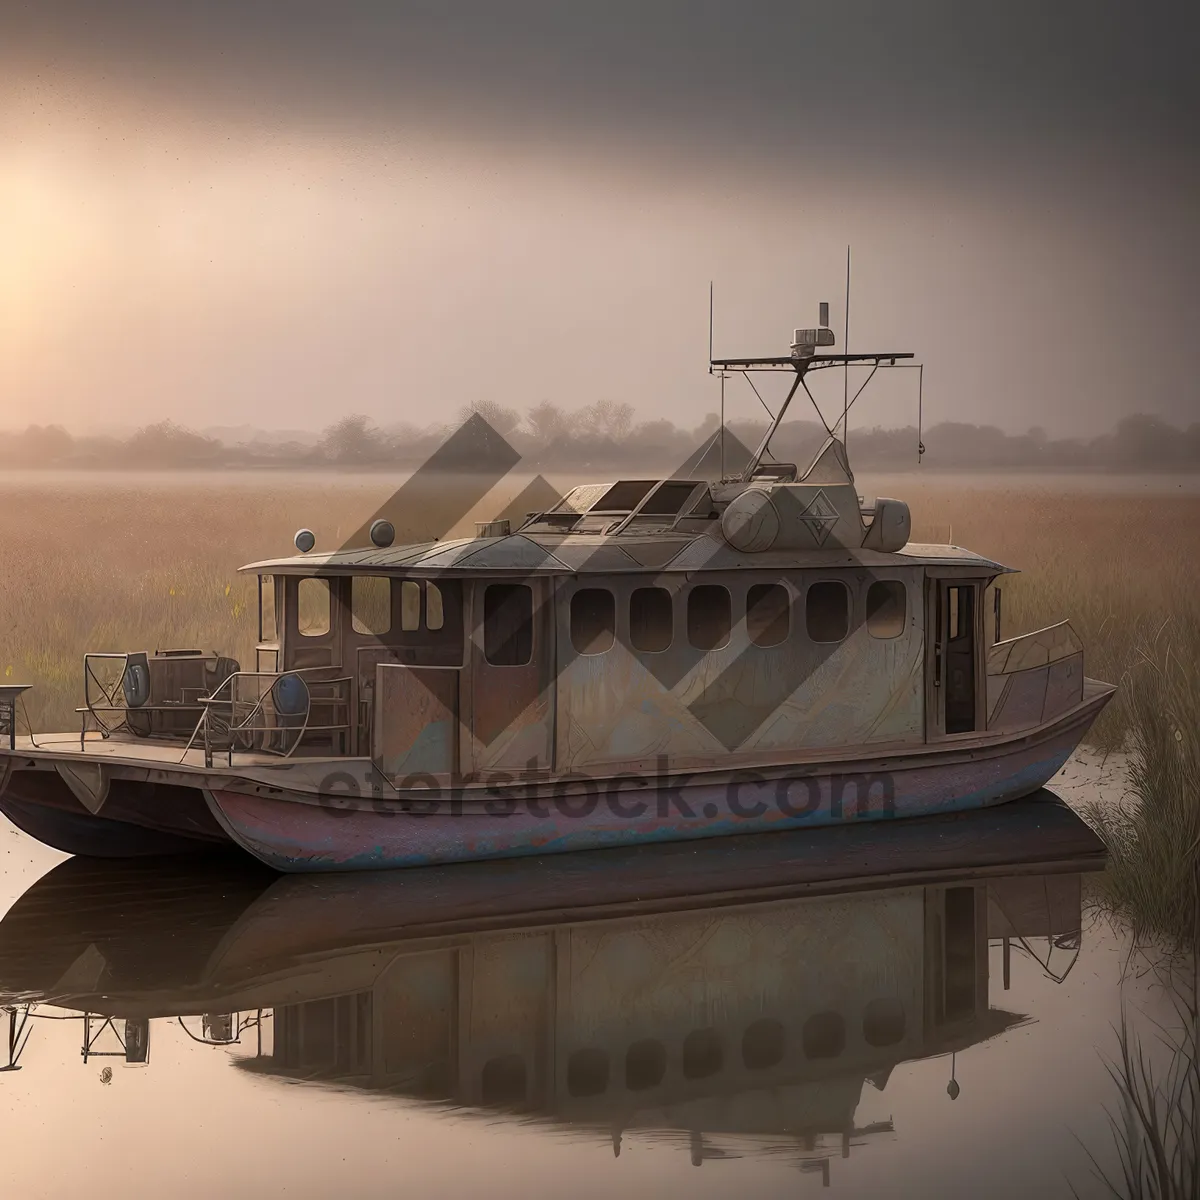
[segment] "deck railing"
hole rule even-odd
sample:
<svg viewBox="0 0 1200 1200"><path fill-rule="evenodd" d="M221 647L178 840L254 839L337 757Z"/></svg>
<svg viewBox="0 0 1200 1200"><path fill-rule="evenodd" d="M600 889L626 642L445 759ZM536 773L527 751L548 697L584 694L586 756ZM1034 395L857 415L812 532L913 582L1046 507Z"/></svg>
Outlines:
<svg viewBox="0 0 1200 1200"><path fill-rule="evenodd" d="M280 672L239 671L231 675L210 695L200 700L201 716L184 752L184 758L199 739L204 749L205 767L212 767L214 754L225 754L231 766L234 752L274 753L288 758L305 742L329 741L331 752L345 755L350 733L351 677L332 675L339 667L312 667Z"/></svg>
<svg viewBox="0 0 1200 1200"><path fill-rule="evenodd" d="M162 702L131 705L125 695L126 678L134 655L127 652L89 652L84 655L84 705L76 710L81 719L80 736L82 749L89 732L98 732L104 740L122 730L140 738L156 736L179 737L203 714L202 700L208 689L199 687L181 688L178 699ZM182 729L156 728L156 724L171 725L171 718L190 718Z"/></svg>

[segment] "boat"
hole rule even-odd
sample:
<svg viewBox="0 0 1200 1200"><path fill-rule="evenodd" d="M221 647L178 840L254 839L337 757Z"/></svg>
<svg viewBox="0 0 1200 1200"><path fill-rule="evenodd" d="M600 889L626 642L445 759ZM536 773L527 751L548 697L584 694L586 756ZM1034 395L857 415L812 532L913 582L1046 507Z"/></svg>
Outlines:
<svg viewBox="0 0 1200 1200"><path fill-rule="evenodd" d="M836 354L824 312L819 327L795 331L788 355L710 362L715 370L784 372L790 388L758 447L735 472L709 458L674 476L580 485L534 511L479 523L475 536L395 544L397 513L379 516L345 547L315 554L311 530L296 534L298 554L243 566L259 578L259 635L253 671L218 653L189 650L85 655L80 733L16 737L0 748L0 811L30 835L69 853L121 857L237 845L280 872L370 870L910 817L996 805L1036 792L1061 768L1116 689L1084 675L1084 647L1069 622L1002 639L997 581L1012 569L958 546L912 543L910 510L901 500L861 497L836 425L807 469L769 459L770 440L813 371L857 364L893 368L912 353ZM442 451L396 495L401 516L447 485ZM511 464L514 454L476 415L459 434L484 437ZM487 489L469 485L448 504L462 516Z"/></svg>
<svg viewBox="0 0 1200 1200"><path fill-rule="evenodd" d="M1014 966L1065 979L1080 951L1082 880L1105 862L1100 840L1066 805L1044 792L1001 807L885 825L871 822L804 831L371 873L279 877L246 860L154 859L131 863L70 858L33 885L0 921L0 1001L11 1013L10 1063L18 1069L28 1037L41 1039L29 1071L66 1052L160 1072L186 1070L190 1040L228 1048L231 1072L358 1093L492 1122L510 1121L590 1141L602 1153L643 1137L676 1145L697 1164L724 1153L785 1156L823 1171L867 1142L893 1139L896 1129L858 1115L865 1091L886 1089L890 1074L903 1064L946 1055L950 1086L971 1088L971 1066L949 1058L1028 1022L1005 1002Z"/></svg>

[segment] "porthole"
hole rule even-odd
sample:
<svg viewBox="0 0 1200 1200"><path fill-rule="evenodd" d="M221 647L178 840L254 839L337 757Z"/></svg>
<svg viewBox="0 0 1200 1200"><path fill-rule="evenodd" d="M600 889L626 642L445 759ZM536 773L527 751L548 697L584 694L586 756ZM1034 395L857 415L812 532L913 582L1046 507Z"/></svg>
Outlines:
<svg viewBox="0 0 1200 1200"><path fill-rule="evenodd" d="M690 1032L683 1042L682 1057L682 1068L684 1077L690 1079L704 1078L717 1073L723 1065L723 1050L720 1038L714 1029L703 1029Z"/></svg>
<svg viewBox="0 0 1200 1200"><path fill-rule="evenodd" d="M844 1051L846 1037L845 1024L841 1015L835 1012L829 1011L816 1014L806 1021L802 1030L802 1044L805 1057L809 1059L825 1059L836 1058Z"/></svg>
<svg viewBox="0 0 1200 1200"><path fill-rule="evenodd" d="M790 596L786 587L777 583L752 585L747 591L746 608L747 635L752 644L763 647L768 647L780 644L788 637L790 625Z"/></svg>
<svg viewBox="0 0 1200 1200"><path fill-rule="evenodd" d="M659 587L636 588L630 595L629 619L630 641L633 649L642 652L655 653L664 651L671 645L673 634L673 602L671 592Z"/></svg>
<svg viewBox="0 0 1200 1200"><path fill-rule="evenodd" d="M572 594L570 606L570 634L573 647L579 654L590 655L602 654L613 646L615 638L615 598L612 592L604 588L583 588Z"/></svg>
<svg viewBox="0 0 1200 1200"><path fill-rule="evenodd" d="M571 1054L567 1066L567 1090L572 1097L583 1097L603 1094L608 1089L609 1073L609 1057L604 1051L593 1048L585 1048Z"/></svg>
<svg viewBox="0 0 1200 1200"><path fill-rule="evenodd" d="M776 1065L783 1059L785 1047L785 1031L783 1026L777 1019L761 1019L748 1026L742 1037L742 1055L743 1063L749 1070L762 1070Z"/></svg>
<svg viewBox="0 0 1200 1200"><path fill-rule="evenodd" d="M729 591L724 586L707 584L693 587L688 595L687 610L688 640L693 647L704 650L719 649L728 643L731 630L731 603Z"/></svg>
<svg viewBox="0 0 1200 1200"><path fill-rule="evenodd" d="M834 643L842 641L846 637L849 627L850 601L848 588L839 581L819 581L809 586L805 597L806 631L810 640L817 643Z"/></svg>

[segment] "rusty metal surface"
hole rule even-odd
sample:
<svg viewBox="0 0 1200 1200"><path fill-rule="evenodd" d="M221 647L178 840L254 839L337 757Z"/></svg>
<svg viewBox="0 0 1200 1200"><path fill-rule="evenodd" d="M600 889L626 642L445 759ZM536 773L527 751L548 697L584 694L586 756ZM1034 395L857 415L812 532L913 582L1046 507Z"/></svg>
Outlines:
<svg viewBox="0 0 1200 1200"><path fill-rule="evenodd" d="M906 586L908 615L900 637L883 639L869 634L865 618L865 581L852 572L840 576L852 587L851 634L839 643L816 644L804 636L806 588L823 579L820 572L794 572L782 577L792 596L790 635L780 644L764 648L751 644L744 617L752 577L723 573L706 574L703 581L729 588L735 620L726 646L710 652L689 645L685 623L686 587L664 583L677 596L671 645L650 663L629 648L624 629L604 654L568 656L558 675L561 771L589 770L605 763L637 763L665 753L682 765L725 759L732 764L768 752L923 740L924 639L918 618L922 606L920 574L912 569L886 573ZM640 584L634 580L612 580L619 623L628 620L629 592ZM575 586L566 586L559 609L558 645L570 646L569 598ZM733 755L712 730L730 727L739 735L738 753ZM711 714L712 706L725 706L724 714Z"/></svg>
<svg viewBox="0 0 1200 1200"><path fill-rule="evenodd" d="M453 668L419 668L393 663L381 663L376 668L375 700L374 763L385 777L391 779L420 774L449 773L458 770L459 696L459 671Z"/></svg>
<svg viewBox="0 0 1200 1200"><path fill-rule="evenodd" d="M1029 728L1053 719L1081 701L1084 693L1083 653L1074 653L1048 664L1021 670L1007 675L989 676L989 686L993 679L1003 682L987 725L989 729L999 732Z"/></svg>
<svg viewBox="0 0 1200 1200"><path fill-rule="evenodd" d="M969 810L1027 795L1044 784L1060 769L1109 695L1105 692L1041 738L993 748L989 755L963 755L951 760L934 752L880 774L855 772L852 763L833 771L815 769L798 778L735 784L676 781L666 788L599 786L574 795L559 795L553 784L531 784L504 799L469 808L452 794L434 802L426 792L414 792L410 809L366 801L337 807L217 789L205 792L214 813L234 841L276 869L288 871L365 870L712 837Z"/></svg>

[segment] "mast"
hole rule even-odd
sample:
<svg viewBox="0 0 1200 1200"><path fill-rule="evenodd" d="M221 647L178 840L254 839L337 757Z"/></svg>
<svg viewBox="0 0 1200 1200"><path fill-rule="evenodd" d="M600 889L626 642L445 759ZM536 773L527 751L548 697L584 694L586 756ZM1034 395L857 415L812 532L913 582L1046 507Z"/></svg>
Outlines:
<svg viewBox="0 0 1200 1200"><path fill-rule="evenodd" d="M726 369L747 373L751 371L793 371L794 378L778 413L774 415L767 430L740 476L740 482L748 483L752 480L775 433L782 422L798 389L803 385L806 374L811 370L855 363L871 364L877 369L882 366L895 367L899 359L913 359L912 352L888 352L844 354L817 353L817 348L835 345L834 333L828 326L828 303L822 302L820 309L820 325L816 328L795 330L790 355L731 359L710 359L710 373L716 367L723 376ZM848 418L848 410L874 376L874 369L853 400L849 398L846 384L843 419ZM834 436L813 397L808 394L830 437ZM722 402L721 438L723 451L724 415Z"/></svg>
<svg viewBox="0 0 1200 1200"><path fill-rule="evenodd" d="M846 259L846 280L843 348L848 354L849 350L851 255L851 249L848 243ZM848 443L848 430L849 386L848 381L849 361L844 365L844 398L843 421L843 447Z"/></svg>
<svg viewBox="0 0 1200 1200"><path fill-rule="evenodd" d="M749 460L741 476L742 482L749 482L767 450L772 437L781 423L796 392L800 386L807 369L807 363L799 359L796 364L796 377L781 407L769 426L763 438Z"/></svg>
<svg viewBox="0 0 1200 1200"><path fill-rule="evenodd" d="M720 382L720 422L719 441L720 479L724 481L725 469L725 382L729 375L722 369L718 374Z"/></svg>

